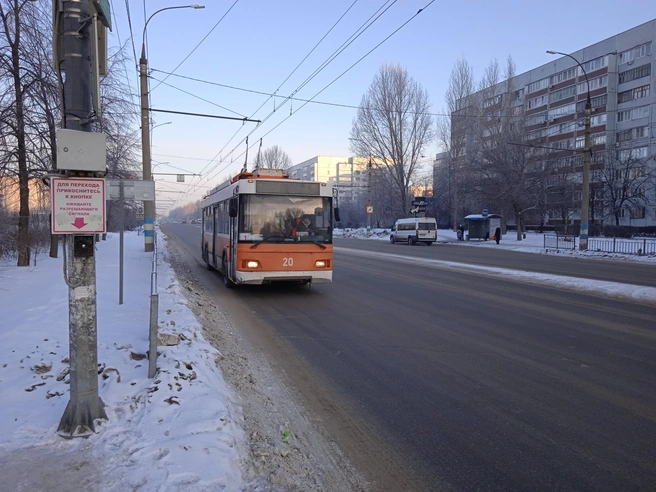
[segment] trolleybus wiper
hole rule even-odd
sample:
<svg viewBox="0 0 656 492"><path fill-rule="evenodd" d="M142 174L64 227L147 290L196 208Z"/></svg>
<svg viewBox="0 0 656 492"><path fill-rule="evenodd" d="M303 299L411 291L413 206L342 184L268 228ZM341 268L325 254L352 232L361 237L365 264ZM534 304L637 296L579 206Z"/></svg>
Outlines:
<svg viewBox="0 0 656 492"><path fill-rule="evenodd" d="M309 241L310 243L318 245L321 249L326 249L326 246L316 241Z"/></svg>
<svg viewBox="0 0 656 492"><path fill-rule="evenodd" d="M250 248L251 249L253 249L257 247L258 245L263 243L273 238L284 238L284 236L280 235L274 235L266 237L265 238L253 244Z"/></svg>

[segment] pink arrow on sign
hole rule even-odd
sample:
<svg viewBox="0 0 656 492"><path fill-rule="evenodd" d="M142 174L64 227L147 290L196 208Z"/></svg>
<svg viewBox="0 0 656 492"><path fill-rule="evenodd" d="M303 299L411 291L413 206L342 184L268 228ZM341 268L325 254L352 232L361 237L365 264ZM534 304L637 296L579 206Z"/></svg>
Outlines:
<svg viewBox="0 0 656 492"><path fill-rule="evenodd" d="M87 225L82 217L79 217L75 219L75 221L71 224L74 226L79 229L80 229Z"/></svg>

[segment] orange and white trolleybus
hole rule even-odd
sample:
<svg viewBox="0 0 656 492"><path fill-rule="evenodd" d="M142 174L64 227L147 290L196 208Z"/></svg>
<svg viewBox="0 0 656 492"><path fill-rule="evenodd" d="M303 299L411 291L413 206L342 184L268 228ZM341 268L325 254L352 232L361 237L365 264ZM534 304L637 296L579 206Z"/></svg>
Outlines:
<svg viewBox="0 0 656 492"><path fill-rule="evenodd" d="M202 201L202 233L201 250L203 259L209 269L220 270L227 288L242 284L261 284L282 281L293 281L303 283L332 283L333 256L332 233L332 220L333 200L336 196L336 189L326 183L305 181L290 178L285 171L276 169L257 169L252 172L243 172L213 189ZM339 220L338 209L335 207L335 219Z"/></svg>

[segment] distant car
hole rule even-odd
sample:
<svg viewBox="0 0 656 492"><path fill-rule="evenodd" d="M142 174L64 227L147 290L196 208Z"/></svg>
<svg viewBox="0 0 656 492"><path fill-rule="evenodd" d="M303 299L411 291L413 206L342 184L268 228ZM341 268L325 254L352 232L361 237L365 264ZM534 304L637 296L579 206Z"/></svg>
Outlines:
<svg viewBox="0 0 656 492"><path fill-rule="evenodd" d="M390 241L393 245L396 242L404 242L413 245L419 243L423 243L430 245L437 240L437 224L435 218L425 217L416 217L397 220L390 234Z"/></svg>

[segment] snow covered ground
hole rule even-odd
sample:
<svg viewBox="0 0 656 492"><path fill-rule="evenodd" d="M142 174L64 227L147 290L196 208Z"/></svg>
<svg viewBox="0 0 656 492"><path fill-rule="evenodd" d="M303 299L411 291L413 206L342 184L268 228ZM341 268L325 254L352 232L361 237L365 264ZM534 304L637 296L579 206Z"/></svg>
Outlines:
<svg viewBox="0 0 656 492"><path fill-rule="evenodd" d="M214 361L222 355L204 339L202 328L190 310L174 272L167 261L166 242L160 241L158 288L160 296L159 317L160 332L179 338L179 344L159 347L158 373L154 381L147 378L147 358L151 255L143 252L143 237L133 233L125 233L124 305L118 305L118 235L109 235L107 240L97 244L97 277L99 389L109 419L98 426L96 434L86 439L64 439L55 432L68 401L68 290L62 276L62 260L40 256L35 267L16 268L13 262L0 263L0 396L0 490L60 492L74 490L122 491L127 490L162 491L269 490L244 479L248 468L244 420L238 401ZM580 289L580 279L457 264L435 259L423 259L427 267L476 269L485 275L512 275L520 281L545 283ZM457 242L453 232L440 230L438 238L453 247L490 247L544 253L542 235L528 233L526 241L518 242L506 235L499 246L492 242ZM644 300L656 298L656 289L615 283L585 281L587 289ZM368 236L364 230L336 231L336 236L388 240L388 233L381 229ZM352 250L351 254L369 254L389 256L396 261L410 261L402 255ZM654 257L627 257L634 261L654 261Z"/></svg>
<svg viewBox="0 0 656 492"><path fill-rule="evenodd" d="M160 332L177 335L180 344L159 347L158 373L154 381L147 378L147 358L151 254L143 253L143 236L125 233L124 305L118 305L118 235L109 235L108 240L97 244L97 277L99 392L109 419L96 428L97 434L87 439L64 439L55 433L69 399L68 382L68 289L63 279L61 259L39 258L36 267L18 268L6 263L0 265L0 396L0 489L16 491L125 490L195 490L244 490L239 463L239 446L243 440L240 411L215 362L220 353L204 340L200 326L187 306L174 273L160 254L159 262Z"/></svg>
<svg viewBox="0 0 656 492"><path fill-rule="evenodd" d="M509 231L497 245L495 241L487 241L475 240L458 242L455 231L440 229L437 236L437 242L462 247L500 248L510 250L530 253L593 258L605 258L619 260L649 262L656 262L656 255L646 255L642 256L600 252L571 250L544 248L544 234L540 233L526 232L526 239L517 242L515 231ZM333 234L337 237L354 238L360 239L389 241L389 229L382 229L374 228L369 235L364 227L357 229L335 229Z"/></svg>

